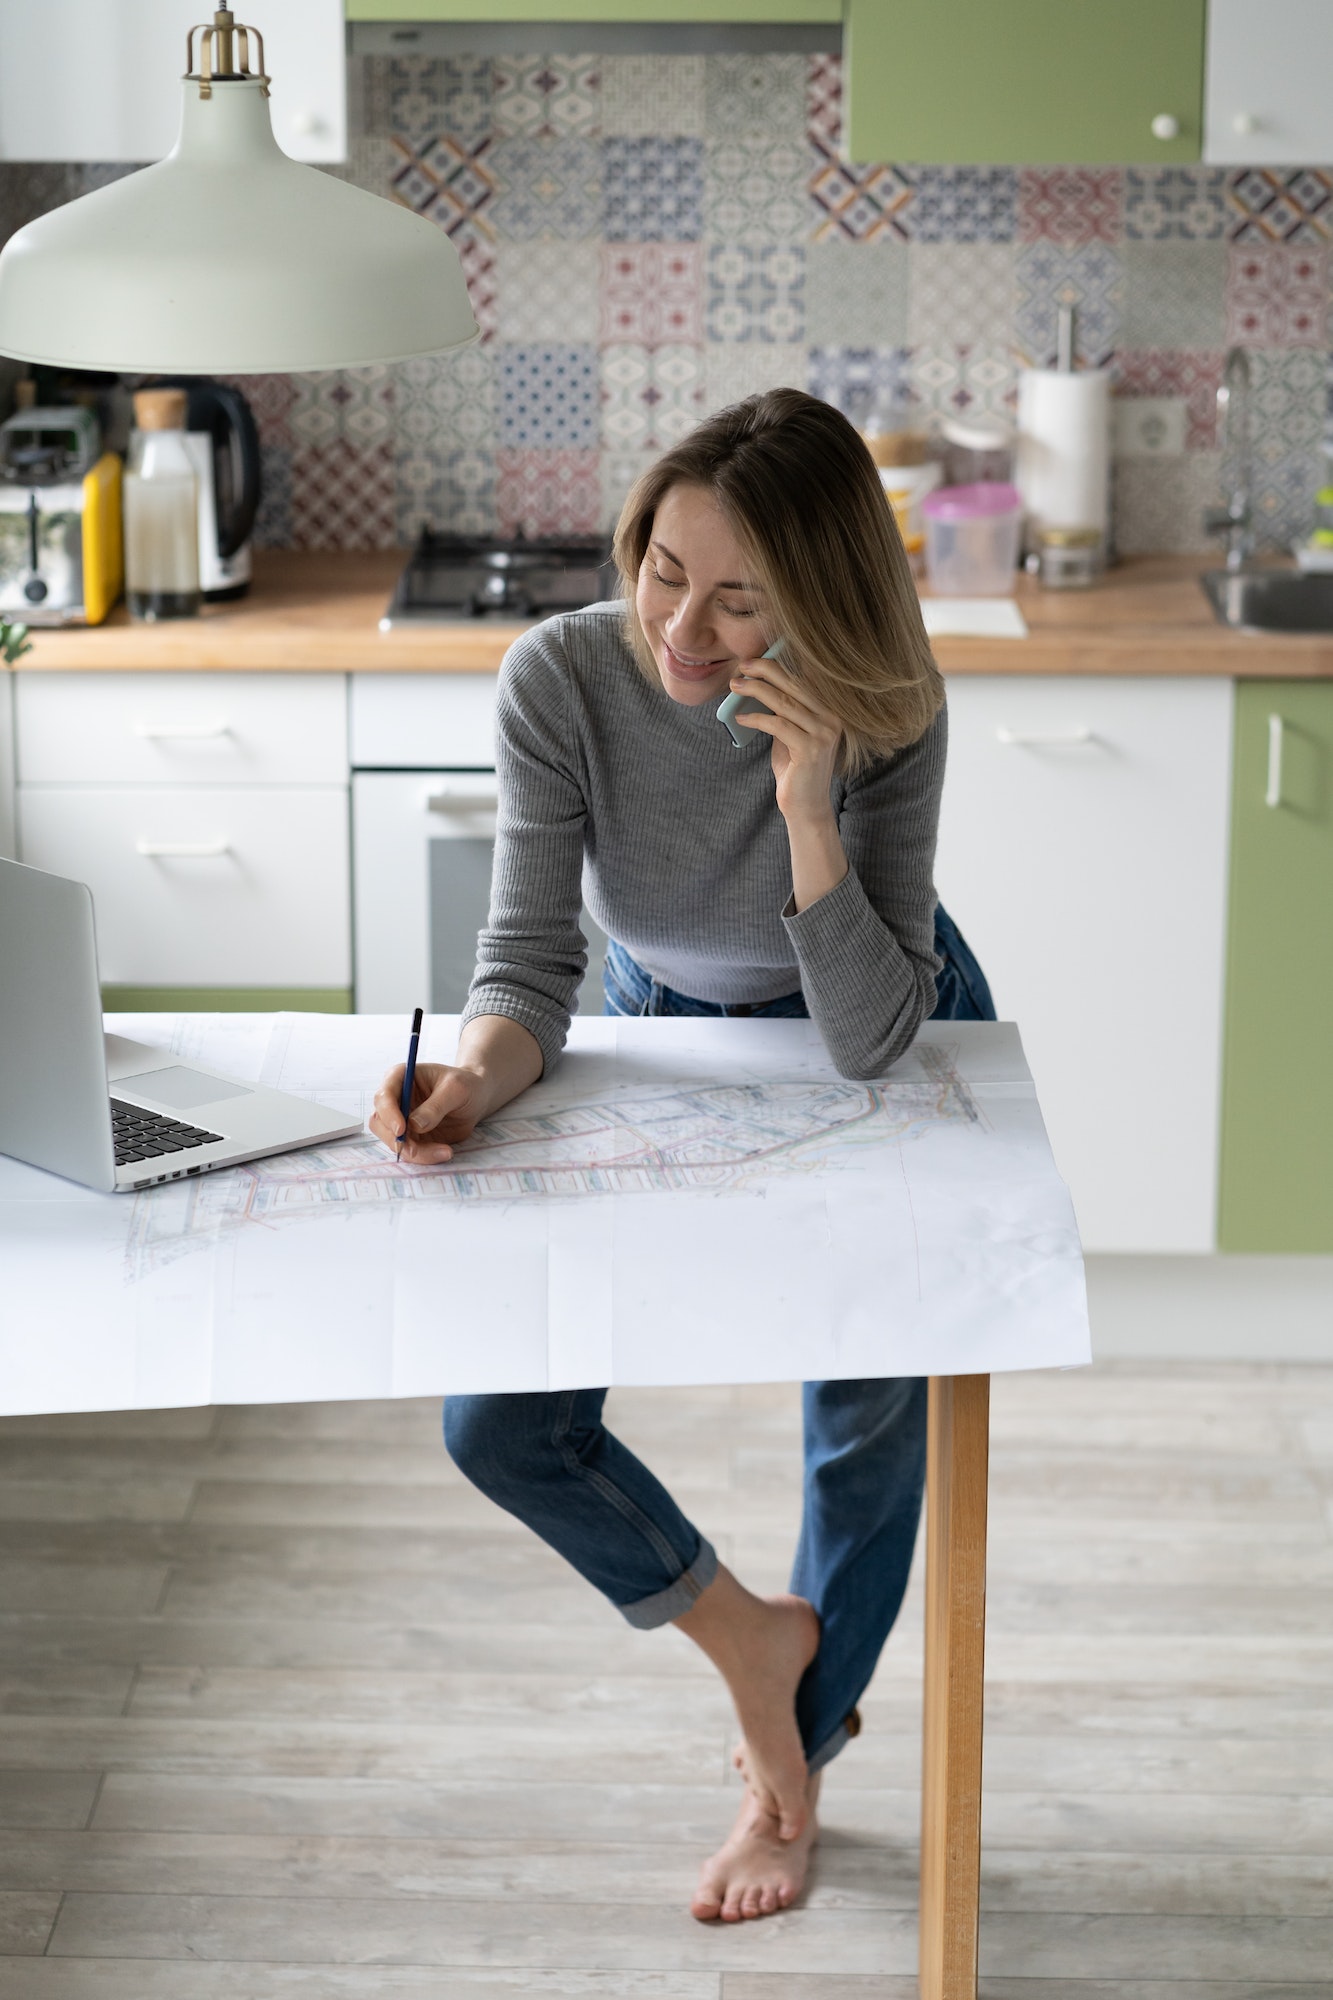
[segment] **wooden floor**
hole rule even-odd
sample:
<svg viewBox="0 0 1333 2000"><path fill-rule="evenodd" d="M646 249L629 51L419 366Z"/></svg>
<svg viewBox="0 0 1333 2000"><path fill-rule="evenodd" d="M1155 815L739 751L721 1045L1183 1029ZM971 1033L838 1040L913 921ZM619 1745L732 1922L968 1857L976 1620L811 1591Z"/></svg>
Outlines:
<svg viewBox="0 0 1333 2000"><path fill-rule="evenodd" d="M9 2000L327 2000L409 1995L455 2000L905 2000L914 1993L920 1612L917 1584L865 1708L867 1730L831 1771L817 1879L803 1908L730 1930L696 1926L683 1908L698 1857L725 1829L735 1802L726 1701L679 1634L635 1634L551 1555L459 1481L440 1447L435 1405L376 1403L6 1421L0 1431L0 1993ZM1128 1365L996 1381L982 1991L996 2000L1312 2000L1333 1990L1333 1369ZM796 1521L797 1411L792 1391L620 1392L613 1421L647 1455L747 1580L781 1587Z"/></svg>

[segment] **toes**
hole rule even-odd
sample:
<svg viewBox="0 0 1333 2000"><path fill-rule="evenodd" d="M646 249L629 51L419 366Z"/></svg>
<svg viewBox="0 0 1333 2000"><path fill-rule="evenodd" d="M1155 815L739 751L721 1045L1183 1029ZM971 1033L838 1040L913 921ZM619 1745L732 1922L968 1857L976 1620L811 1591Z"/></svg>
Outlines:
<svg viewBox="0 0 1333 2000"><path fill-rule="evenodd" d="M713 1873L706 1867L701 1873L690 1907L692 1915L701 1922L715 1921L721 1912L726 1889L725 1877Z"/></svg>
<svg viewBox="0 0 1333 2000"><path fill-rule="evenodd" d="M744 1903L748 1886L742 1881L732 1881L727 1886L721 1906L720 1914L723 1922L740 1922L744 1916Z"/></svg>
<svg viewBox="0 0 1333 2000"><path fill-rule="evenodd" d="M781 1905L780 1898L780 1889L775 1885L771 1883L764 1885L760 1898L760 1904L758 1914L766 1916L776 1913Z"/></svg>

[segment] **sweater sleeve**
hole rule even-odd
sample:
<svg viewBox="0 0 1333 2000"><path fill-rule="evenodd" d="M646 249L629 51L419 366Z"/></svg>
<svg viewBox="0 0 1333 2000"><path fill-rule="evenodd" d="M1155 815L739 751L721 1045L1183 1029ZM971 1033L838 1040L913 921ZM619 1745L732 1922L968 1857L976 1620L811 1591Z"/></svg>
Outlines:
<svg viewBox="0 0 1333 2000"><path fill-rule="evenodd" d="M838 822L850 868L840 885L797 914L789 901L782 918L799 963L806 1002L840 1074L857 1078L879 1077L904 1051L935 1006L935 977L939 964L933 949L936 900L933 867L947 740L947 719L943 710L921 739L847 785Z"/></svg>
<svg viewBox="0 0 1333 2000"><path fill-rule="evenodd" d="M500 670L497 700L497 828L489 917L478 939L478 958L462 1020L495 1014L518 1021L538 1040L548 1072L561 1054L587 962L587 942L580 928L586 801L578 746L570 721L568 668L556 620L524 634L508 651Z"/></svg>

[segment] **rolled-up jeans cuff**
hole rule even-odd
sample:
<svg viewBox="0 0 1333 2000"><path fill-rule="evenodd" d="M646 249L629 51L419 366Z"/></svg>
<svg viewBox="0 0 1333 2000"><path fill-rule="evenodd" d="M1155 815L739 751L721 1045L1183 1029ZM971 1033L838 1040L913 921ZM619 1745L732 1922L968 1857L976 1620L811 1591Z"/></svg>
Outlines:
<svg viewBox="0 0 1333 2000"><path fill-rule="evenodd" d="M812 1775L833 1760L851 1739L852 1733L844 1722L807 1758L807 1772Z"/></svg>
<svg viewBox="0 0 1333 2000"><path fill-rule="evenodd" d="M688 1611L714 1579L718 1568L716 1549L706 1540L701 1539L698 1553L689 1567L666 1589L618 1608L629 1624L639 1629L652 1629L672 1621Z"/></svg>

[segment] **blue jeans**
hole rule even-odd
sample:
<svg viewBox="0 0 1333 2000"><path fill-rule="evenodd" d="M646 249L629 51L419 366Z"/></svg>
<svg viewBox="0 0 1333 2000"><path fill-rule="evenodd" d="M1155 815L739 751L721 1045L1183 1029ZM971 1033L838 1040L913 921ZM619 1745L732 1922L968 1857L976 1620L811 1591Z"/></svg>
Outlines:
<svg viewBox="0 0 1333 2000"><path fill-rule="evenodd" d="M868 1683L906 1591L919 1518L925 1473L926 1383L915 1377L805 1383L803 1390L805 1508L789 1587L813 1605L820 1619L820 1648L797 1689L797 1719L811 1771L828 1762L859 1729L855 1705ZM601 1422L606 1390L596 1388L534 1394L448 1397L443 1414L446 1446L463 1473L495 1502L524 1521L641 1629L662 1625L686 1612L717 1573L717 1554L651 1472ZM807 1011L800 992L751 1007L725 1007L677 994L652 979L614 942L607 953L606 1013L803 1017ZM936 1019L995 1019L982 970L944 910L937 912L936 951L945 962L937 983Z"/></svg>
<svg viewBox="0 0 1333 2000"><path fill-rule="evenodd" d="M764 1003L729 1005L695 999L654 981L620 944L612 940L606 952L604 977L605 1015L670 1015L790 1018L809 1018L804 996L799 990ZM936 981L936 1003L932 1020L995 1020L995 1011L987 980L970 947L942 905L936 911L934 950L943 963Z"/></svg>

